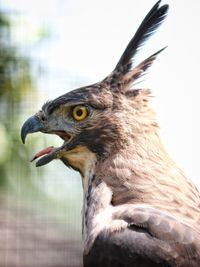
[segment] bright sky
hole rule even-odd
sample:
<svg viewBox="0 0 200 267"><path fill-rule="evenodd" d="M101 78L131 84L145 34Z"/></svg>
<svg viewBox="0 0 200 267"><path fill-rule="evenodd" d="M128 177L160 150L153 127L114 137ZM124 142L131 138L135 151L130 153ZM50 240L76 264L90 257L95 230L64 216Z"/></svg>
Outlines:
<svg viewBox="0 0 200 267"><path fill-rule="evenodd" d="M33 36L32 32L37 31L38 27L42 25L51 31L52 35L50 40L43 43L39 49L32 50L35 57L42 62L49 71L48 75L40 79L38 87L41 92L41 102L55 97L77 87L86 85L102 79L113 69L127 44L135 32L140 22L155 2L154 0L126 0L122 1L110 0L45 0L41 1L13 0L6 0L7 6L20 11L25 15L25 24L23 19L20 28L16 33L16 38L22 42L29 42ZM200 173L199 169L200 161L199 153L200 149L200 119L200 106L199 102L200 90L199 86L200 38L200 18L199 14L200 6L200 0L187 1L179 0L162 1L170 4L170 11L167 19L160 29L147 44L146 48L141 51L140 58L144 58L168 44L168 48L158 57L155 65L150 70L142 86L151 88L155 97L154 104L161 127L161 136L169 152L173 158L193 181L200 187ZM40 107L41 103L35 103L35 112Z"/></svg>

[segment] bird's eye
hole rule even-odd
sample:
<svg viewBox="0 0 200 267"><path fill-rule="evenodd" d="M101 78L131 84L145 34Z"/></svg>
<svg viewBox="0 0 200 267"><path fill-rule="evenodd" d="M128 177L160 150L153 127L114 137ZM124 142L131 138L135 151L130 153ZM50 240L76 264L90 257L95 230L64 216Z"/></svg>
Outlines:
<svg viewBox="0 0 200 267"><path fill-rule="evenodd" d="M88 115L88 111L86 107L82 105L77 105L79 106L75 106L72 111L72 115L73 119L77 121L81 121L87 117Z"/></svg>

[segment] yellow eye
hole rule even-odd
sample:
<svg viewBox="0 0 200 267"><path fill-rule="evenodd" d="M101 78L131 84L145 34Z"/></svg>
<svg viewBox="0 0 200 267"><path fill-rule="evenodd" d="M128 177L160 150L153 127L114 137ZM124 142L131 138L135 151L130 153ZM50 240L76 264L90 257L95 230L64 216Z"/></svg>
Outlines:
<svg viewBox="0 0 200 267"><path fill-rule="evenodd" d="M75 106L72 111L73 120L74 118L76 121L80 121L84 119L88 116L88 111L86 107L81 105L77 105L79 106Z"/></svg>

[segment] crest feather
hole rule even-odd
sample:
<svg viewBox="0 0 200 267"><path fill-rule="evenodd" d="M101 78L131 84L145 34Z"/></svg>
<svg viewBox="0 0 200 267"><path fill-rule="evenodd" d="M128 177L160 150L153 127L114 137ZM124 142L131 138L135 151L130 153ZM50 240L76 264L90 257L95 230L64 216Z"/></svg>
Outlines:
<svg viewBox="0 0 200 267"><path fill-rule="evenodd" d="M116 84L122 83L126 85L133 82L142 76L145 72L152 64L156 58L157 55L165 49L164 47L140 63L136 66L134 66L134 60L137 53L139 49L147 40L158 28L164 20L167 14L169 6L165 5L160 6L160 1L158 1L152 8L146 16L139 27L134 36L129 43L125 50L111 75L107 77L106 81L111 83L113 89Z"/></svg>

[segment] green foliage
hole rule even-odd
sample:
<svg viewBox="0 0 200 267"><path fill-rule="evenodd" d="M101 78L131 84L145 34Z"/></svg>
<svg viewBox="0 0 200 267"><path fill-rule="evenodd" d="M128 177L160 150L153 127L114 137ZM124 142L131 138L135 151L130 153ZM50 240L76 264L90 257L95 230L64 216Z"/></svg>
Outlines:
<svg viewBox="0 0 200 267"><path fill-rule="evenodd" d="M29 116L33 114L31 107L35 108L39 95L39 90L35 90L35 86L41 65L37 69L36 63L27 56L24 51L32 52L28 49L23 49L22 39L18 45L13 38L17 31L17 17L14 18L15 23L11 22L9 14L5 15L0 8L0 149L0 197L3 195L17 202L20 201L38 212L45 213L51 213L55 217L57 212L57 217L69 216L75 213L79 214L80 209L79 202L74 203L74 199L70 199L69 194L66 194L65 202L55 194L49 194L48 190L49 186L53 184L52 179L55 178L55 171L53 177L51 172L45 174L45 168L35 168L34 165L29 163L30 157L38 150L49 145L44 136L35 134L28 137L26 145L22 144L20 136L20 130L23 123ZM48 32L41 27L41 32L37 33L36 40L30 40L35 44L40 44L40 41L49 36ZM83 198L81 194L77 192L77 197ZM66 179L71 181L66 172ZM58 186L57 191L61 192ZM19 22L22 21L20 16ZM79 188L79 185L74 189Z"/></svg>
<svg viewBox="0 0 200 267"><path fill-rule="evenodd" d="M24 148L20 143L19 133L21 121L20 120L21 115L24 110L24 102L27 90L28 91L34 90L31 75L31 66L30 60L19 52L19 48L14 46L14 43L11 36L11 24L9 21L9 15L6 15L0 10L0 144L1 148L0 161L0 186L4 186L8 185L10 180L19 177L26 177L26 181L32 182L29 180L31 170L28 164L26 164L24 159L28 154L28 147Z"/></svg>

